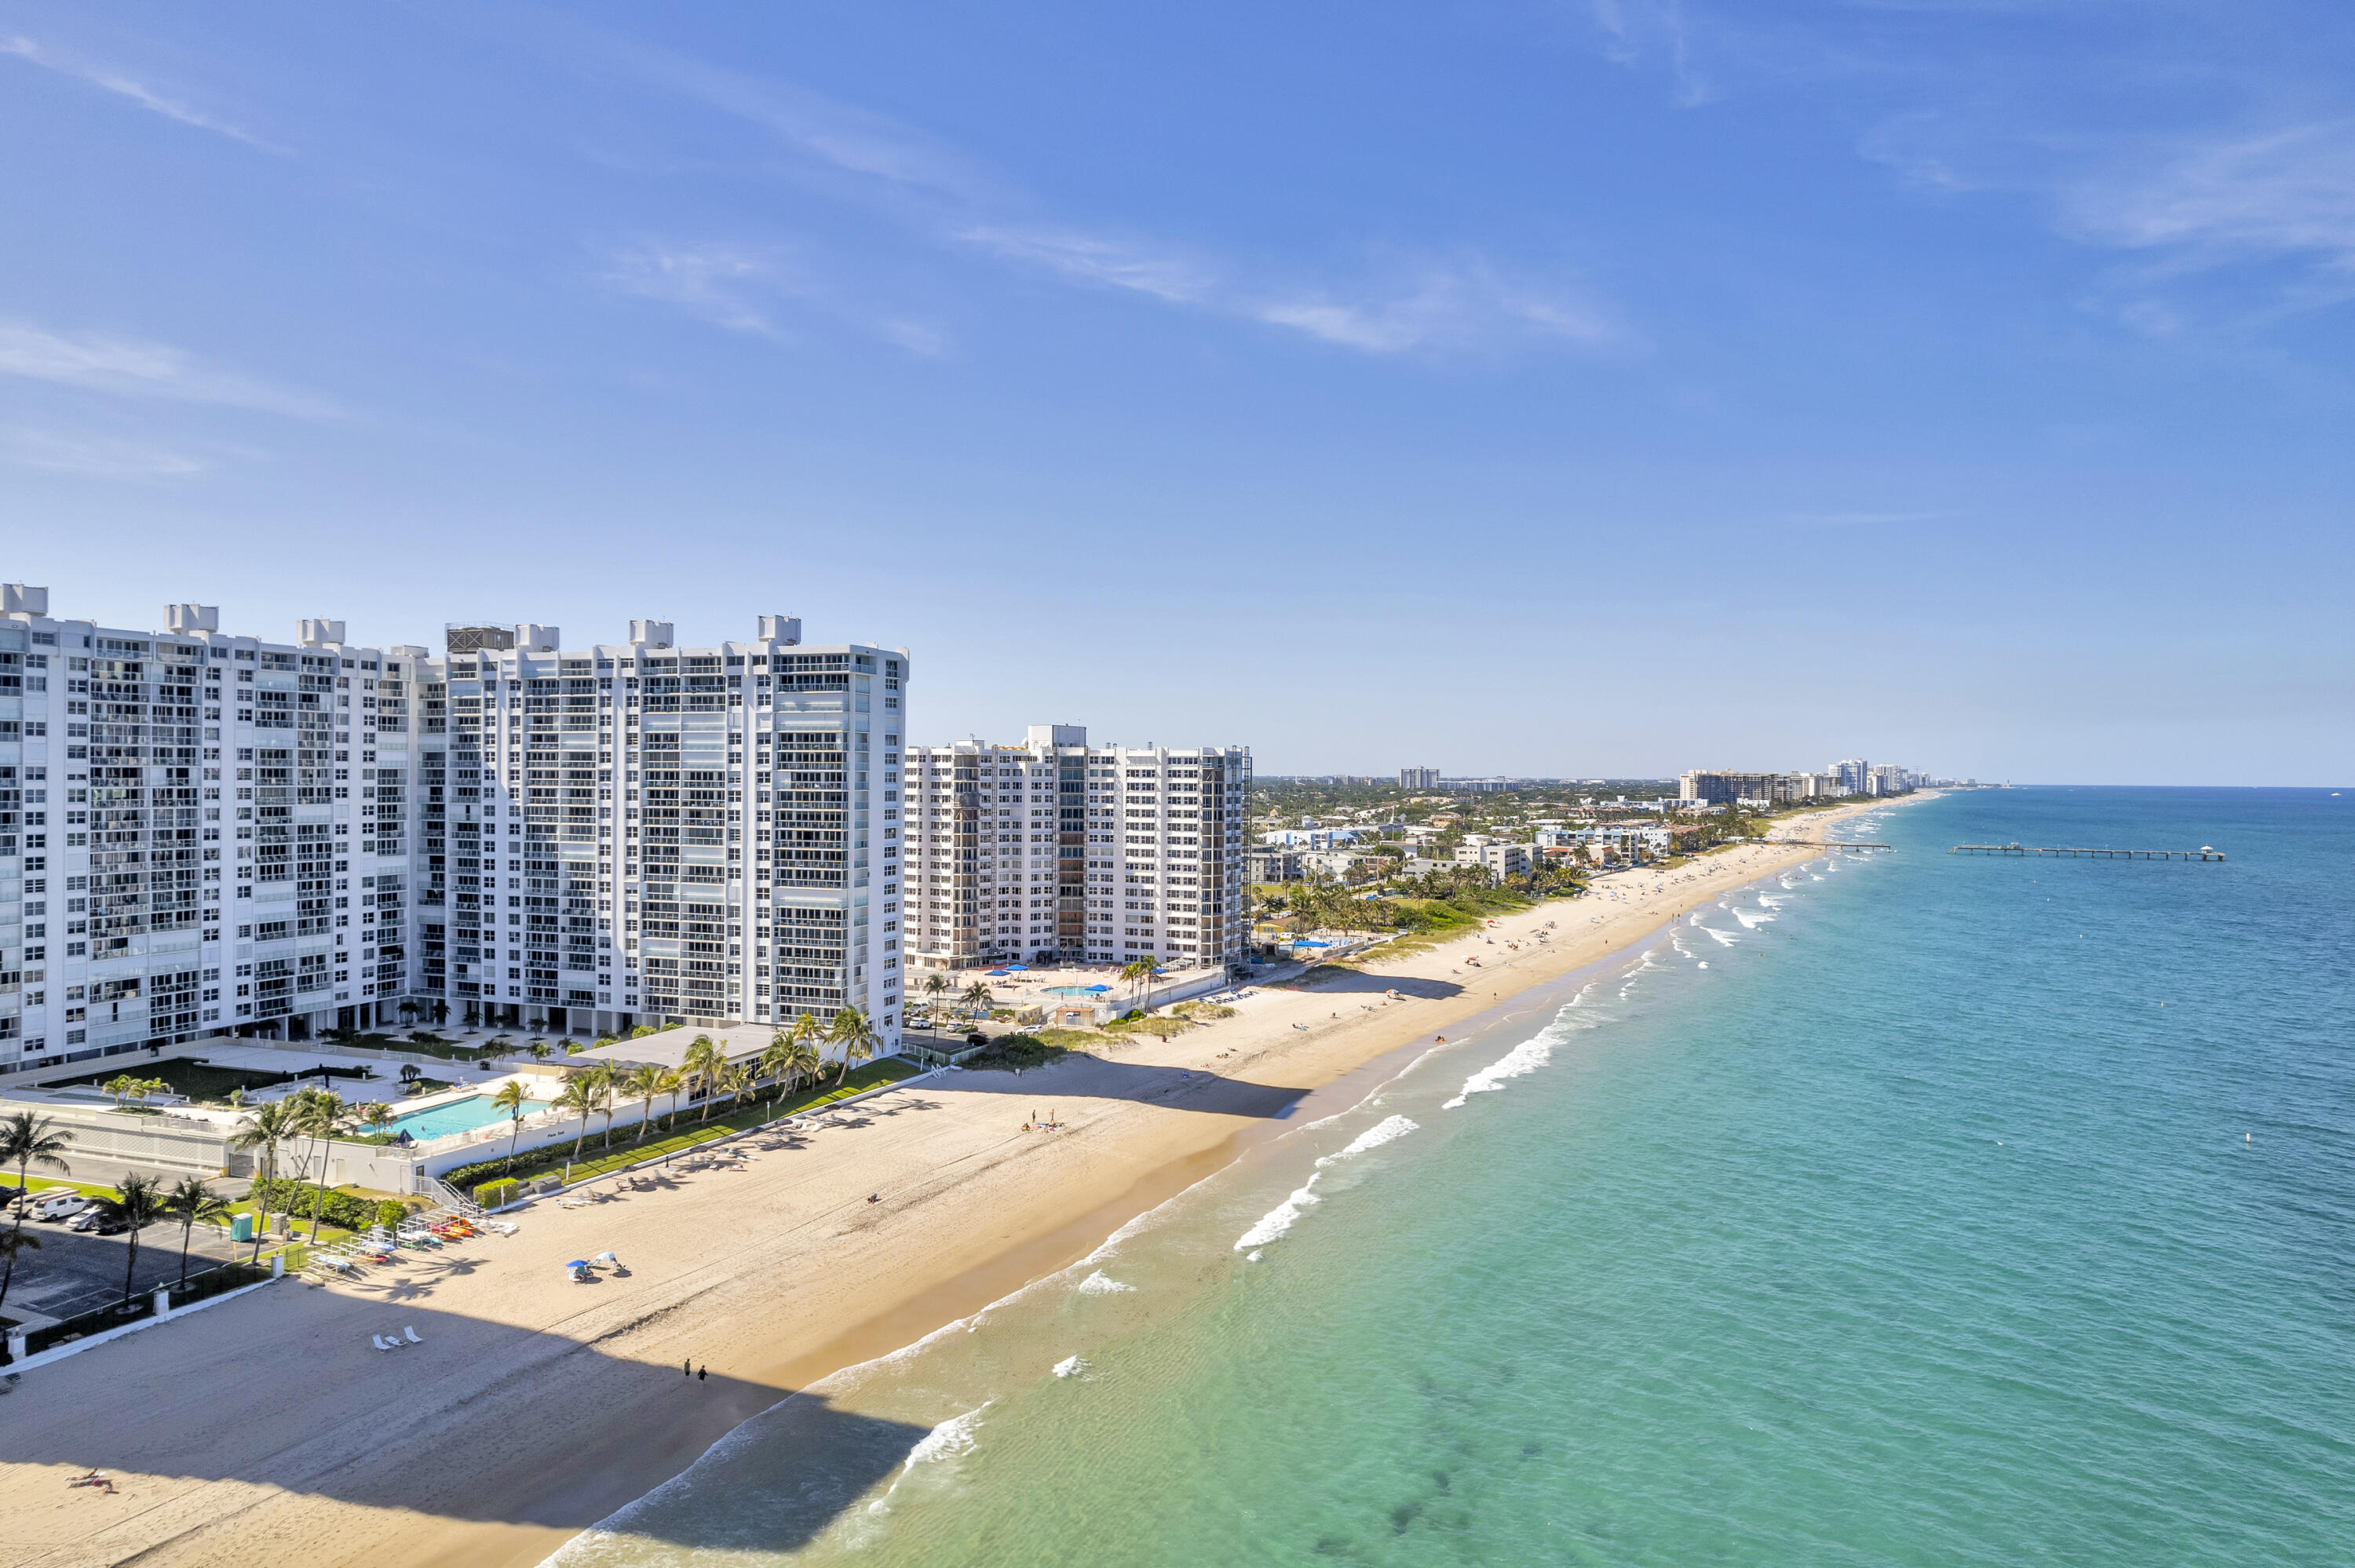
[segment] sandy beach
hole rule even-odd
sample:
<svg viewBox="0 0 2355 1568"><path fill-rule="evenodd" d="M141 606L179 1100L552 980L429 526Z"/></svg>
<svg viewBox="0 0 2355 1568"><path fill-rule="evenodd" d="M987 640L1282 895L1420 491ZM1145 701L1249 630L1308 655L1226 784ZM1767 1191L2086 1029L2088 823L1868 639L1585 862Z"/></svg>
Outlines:
<svg viewBox="0 0 2355 1568"><path fill-rule="evenodd" d="M687 1466L733 1425L826 1373L897 1348L1088 1252L1121 1224L1214 1171L1307 1094L1391 1052L1425 1042L1521 991L1636 945L1685 911L1819 851L1750 844L1664 872L1629 871L1595 879L1596 895L1508 916L1487 931L1306 991L1261 991L1228 1019L1162 1043L1147 1038L1032 1073L934 1075L852 1108L842 1128L756 1140L742 1169L669 1169L648 1184L571 1209L545 1201L514 1213L517 1235L473 1241L331 1287L292 1280L27 1374L0 1403L0 1566L105 1564L528 1564ZM573 1284L562 1265L611 1249L629 1272ZM1880 803L1816 814L1783 831L1810 836ZM386 1354L369 1337L413 1328L424 1343ZM92 1467L114 1479L113 1495L65 1484ZM1028 1133L1022 1124L1051 1107L1062 1130Z"/></svg>

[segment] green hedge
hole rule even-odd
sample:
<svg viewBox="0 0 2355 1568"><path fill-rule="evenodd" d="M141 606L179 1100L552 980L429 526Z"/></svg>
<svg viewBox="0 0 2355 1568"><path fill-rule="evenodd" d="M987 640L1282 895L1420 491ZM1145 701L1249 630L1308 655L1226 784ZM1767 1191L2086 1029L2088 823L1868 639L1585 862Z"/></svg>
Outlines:
<svg viewBox="0 0 2355 1568"><path fill-rule="evenodd" d="M317 1185L289 1179L254 1181L249 1195L258 1207L266 1201L271 1212L291 1213L296 1220L306 1221L312 1217L314 1196L322 1191ZM347 1230L364 1230L378 1221L378 1201L328 1190L318 1211L325 1223Z"/></svg>
<svg viewBox="0 0 2355 1568"><path fill-rule="evenodd" d="M497 1208L512 1201L520 1184L511 1178L483 1182L474 1189L474 1200L485 1210Z"/></svg>

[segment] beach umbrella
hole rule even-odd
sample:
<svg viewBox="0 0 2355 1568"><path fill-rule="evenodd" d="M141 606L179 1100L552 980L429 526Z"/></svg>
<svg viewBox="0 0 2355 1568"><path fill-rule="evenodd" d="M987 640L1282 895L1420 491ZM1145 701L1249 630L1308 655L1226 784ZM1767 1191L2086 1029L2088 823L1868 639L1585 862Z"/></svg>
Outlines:
<svg viewBox="0 0 2355 1568"><path fill-rule="evenodd" d="M1108 985L1098 983L1083 988L1087 992L1108 992L1112 988Z"/></svg>
<svg viewBox="0 0 2355 1568"><path fill-rule="evenodd" d="M991 977L1001 977L1008 973L1008 969L995 969L986 972Z"/></svg>
<svg viewBox="0 0 2355 1568"><path fill-rule="evenodd" d="M588 1260L571 1260L564 1266L568 1271L581 1269L589 1266Z"/></svg>

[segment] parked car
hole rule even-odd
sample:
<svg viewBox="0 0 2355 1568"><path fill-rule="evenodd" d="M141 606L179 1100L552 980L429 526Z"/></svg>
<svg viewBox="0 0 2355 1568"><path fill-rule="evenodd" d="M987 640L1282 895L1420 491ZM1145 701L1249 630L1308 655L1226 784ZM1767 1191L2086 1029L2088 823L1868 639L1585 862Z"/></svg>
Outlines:
<svg viewBox="0 0 2355 1568"><path fill-rule="evenodd" d="M100 1200L91 1203L72 1216L67 1223L69 1229L81 1234L112 1234L128 1229L119 1207Z"/></svg>
<svg viewBox="0 0 2355 1568"><path fill-rule="evenodd" d="M77 1193L67 1193L45 1200L37 1200L32 1216L38 1222L47 1223L64 1219L91 1205L91 1200Z"/></svg>

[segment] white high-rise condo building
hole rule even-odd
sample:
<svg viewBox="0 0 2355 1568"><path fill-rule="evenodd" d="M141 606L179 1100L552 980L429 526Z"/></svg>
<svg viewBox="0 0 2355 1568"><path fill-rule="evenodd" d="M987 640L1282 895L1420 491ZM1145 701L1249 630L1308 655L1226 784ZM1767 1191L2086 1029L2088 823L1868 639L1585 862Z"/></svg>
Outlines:
<svg viewBox="0 0 2355 1568"><path fill-rule="evenodd" d="M906 750L908 869L906 955L911 966L939 969L1008 961L1079 964L1155 959L1170 967L1220 966L1242 962L1247 940L1242 832L1252 774L1249 748L1089 747L1083 726L1033 726L1018 746L972 741Z"/></svg>
<svg viewBox="0 0 2355 1568"><path fill-rule="evenodd" d="M752 641L676 649L667 622L634 622L630 642L565 652L553 627L453 634L460 653L347 645L342 621L305 620L287 644L222 634L211 606L173 606L160 633L51 618L44 588L0 588L0 1074L176 1044L223 1031L300 1039L331 1029L450 1018L577 1033L621 1032L640 1022L770 1021L859 1007L896 1049L900 1000L899 756L910 670L905 650L800 644L797 620L764 616Z"/></svg>

